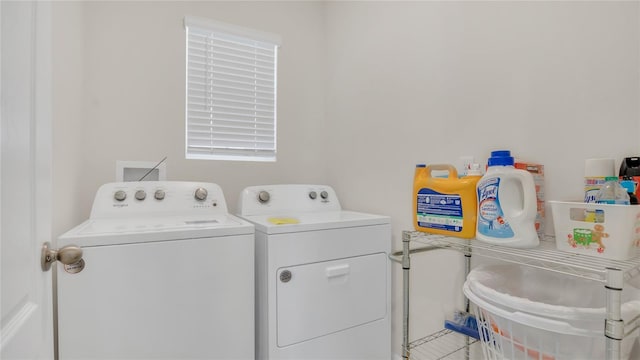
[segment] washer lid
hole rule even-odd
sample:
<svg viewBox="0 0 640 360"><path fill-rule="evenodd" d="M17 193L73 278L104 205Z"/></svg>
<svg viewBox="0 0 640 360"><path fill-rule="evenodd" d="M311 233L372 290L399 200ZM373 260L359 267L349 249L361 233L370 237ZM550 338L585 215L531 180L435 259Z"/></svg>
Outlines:
<svg viewBox="0 0 640 360"><path fill-rule="evenodd" d="M386 224L390 224L390 218L386 216L349 211L339 210L341 211L297 213L284 213L265 215L261 215L243 216L243 218L254 224L257 231L269 234L274 234L295 232L325 230L330 229Z"/></svg>
<svg viewBox="0 0 640 360"><path fill-rule="evenodd" d="M90 219L67 232L58 238L58 247L72 244L82 247L123 244L176 240L249 234L254 235L253 225L233 215L226 214L214 216L163 216L123 219L114 218L98 219Z"/></svg>

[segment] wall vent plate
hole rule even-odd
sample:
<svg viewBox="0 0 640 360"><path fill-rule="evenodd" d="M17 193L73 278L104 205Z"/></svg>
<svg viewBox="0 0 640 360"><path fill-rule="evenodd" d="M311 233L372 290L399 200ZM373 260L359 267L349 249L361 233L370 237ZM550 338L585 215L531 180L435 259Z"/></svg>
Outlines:
<svg viewBox="0 0 640 360"><path fill-rule="evenodd" d="M142 181L166 181L166 163L162 163L158 166L158 162L150 161L116 161L116 182L138 181L152 169L153 169Z"/></svg>

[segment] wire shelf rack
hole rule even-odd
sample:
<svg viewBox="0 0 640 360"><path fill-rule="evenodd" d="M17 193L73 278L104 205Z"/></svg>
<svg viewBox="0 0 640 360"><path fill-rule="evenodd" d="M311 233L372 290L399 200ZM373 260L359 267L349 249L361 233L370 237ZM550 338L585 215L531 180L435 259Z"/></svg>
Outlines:
<svg viewBox="0 0 640 360"><path fill-rule="evenodd" d="M613 269L623 271L625 281L640 274L640 249L636 249L636 256L630 260L622 261L612 260L561 251L557 250L554 238L548 237L541 241L539 247L527 249L519 249L494 245L474 240L428 234L416 231L403 231L403 239L412 242L428 245L429 247L446 248L469 254L520 264L601 282L606 283L608 270Z"/></svg>
<svg viewBox="0 0 640 360"><path fill-rule="evenodd" d="M474 348L483 348L464 335L444 330L409 343L409 291L410 255L440 249L449 249L464 253L466 260L466 273L469 273L471 256L478 256L518 264L591 280L603 283L606 300L606 316L603 334L606 340L606 356L607 360L620 359L621 341L624 337L624 323L621 319L621 292L624 282L640 274L640 249L636 249L633 259L619 261L561 251L556 248L555 238L550 237L544 238L536 248L521 249L499 246L477 241L431 234L415 231L402 231L403 249L390 255L392 260L402 264L403 276L403 358L412 360L433 359L471 359L482 358L482 352ZM439 343L445 344L454 339L450 347L442 347ZM455 335L461 339L455 341Z"/></svg>
<svg viewBox="0 0 640 360"><path fill-rule="evenodd" d="M437 332L413 341L409 343L408 349L412 360L454 360L477 359L482 358L482 350L480 342L473 338L452 331L448 329L444 329Z"/></svg>

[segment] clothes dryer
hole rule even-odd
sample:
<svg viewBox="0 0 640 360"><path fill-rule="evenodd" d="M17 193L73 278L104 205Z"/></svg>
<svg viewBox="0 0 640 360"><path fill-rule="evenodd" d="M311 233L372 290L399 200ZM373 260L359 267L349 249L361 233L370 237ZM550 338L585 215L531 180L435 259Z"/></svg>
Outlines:
<svg viewBox="0 0 640 360"><path fill-rule="evenodd" d="M57 279L59 358L65 359L254 359L254 227L248 222L229 214L222 190L217 184L189 182L126 182L104 184L97 192L89 219L58 238L59 247L74 244L83 248L83 259L72 265L58 264Z"/></svg>
<svg viewBox="0 0 640 360"><path fill-rule="evenodd" d="M342 210L336 193L329 185L264 185L245 188L240 197L239 215L256 226L256 350L258 359L391 359L390 289L391 267L388 256L391 249L390 219L385 216Z"/></svg>

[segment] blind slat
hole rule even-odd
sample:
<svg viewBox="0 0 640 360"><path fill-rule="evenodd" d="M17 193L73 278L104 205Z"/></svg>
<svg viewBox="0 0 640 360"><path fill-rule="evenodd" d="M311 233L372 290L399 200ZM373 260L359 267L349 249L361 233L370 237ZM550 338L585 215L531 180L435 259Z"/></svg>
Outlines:
<svg viewBox="0 0 640 360"><path fill-rule="evenodd" d="M210 116L209 119L213 119L217 117L229 119L231 120L236 119L242 121L254 121L261 120L264 122L271 122L272 116L265 115L265 116L249 113L244 114L237 112L227 112L219 110L217 111L213 111L209 112ZM205 119L205 117L197 116L193 116L197 119Z"/></svg>
<svg viewBox="0 0 640 360"><path fill-rule="evenodd" d="M189 109L208 112L215 112L211 110L216 108L225 110L227 112L232 112L236 111L242 113L254 113L267 114L272 117L274 111L273 106L256 103L252 103L245 101L237 101L212 98L214 99L202 99L202 101L207 101L207 103L197 102L193 99L194 101L188 103Z"/></svg>
<svg viewBox="0 0 640 360"><path fill-rule="evenodd" d="M188 75L188 81L194 84L198 84L210 86L214 85L223 88L235 88L244 90L257 88L272 89L275 84L273 75L266 79L251 77L242 77L211 71L191 69Z"/></svg>
<svg viewBox="0 0 640 360"><path fill-rule="evenodd" d="M273 94L269 97L260 96L260 92L253 91L255 92L246 91L242 93L235 91L226 90L223 88L213 88L207 89L197 88L195 87L190 90L189 97L196 101L200 100L203 103L208 103L208 100L214 100L228 101L235 100L243 102L254 102L266 106L273 106L274 101Z"/></svg>
<svg viewBox="0 0 640 360"><path fill-rule="evenodd" d="M274 150L274 148L269 146L262 146L259 144L248 144L250 145L245 144L227 143L221 142L214 146L207 143L200 144L196 143L190 145L190 148L197 148L202 150L207 149L213 150L216 149L225 149L246 150L261 150L263 151Z"/></svg>
<svg viewBox="0 0 640 360"><path fill-rule="evenodd" d="M214 138L215 142L215 145L212 145L211 138L201 137L199 138L195 138L191 144L193 146L206 147L210 147L214 148L219 147L231 147L250 148L273 149L273 142L254 139L230 138Z"/></svg>
<svg viewBox="0 0 640 360"><path fill-rule="evenodd" d="M266 137L252 137L232 136L230 135L225 137L223 136L214 137L203 134L191 134L193 138L192 144L198 144L204 146L218 146L223 143L228 144L242 144L246 147L252 147L257 146L269 148L273 148L274 144L273 139ZM214 143L211 141L215 141L215 145L211 145Z"/></svg>
<svg viewBox="0 0 640 360"><path fill-rule="evenodd" d="M273 133L273 128L272 124L261 123L257 123L247 126L249 124L238 124L234 121L216 120L215 125L216 127L234 129L243 129L249 131L265 131ZM195 129L202 129L208 132L211 132L212 121L202 121L200 122L196 122L189 124L188 130Z"/></svg>
<svg viewBox="0 0 640 360"><path fill-rule="evenodd" d="M231 82L219 79L212 79L207 82L209 83L202 83L194 81L192 81L190 77L189 82L191 92L195 94L198 92L202 93L211 92L217 92L225 95L226 96L248 96L266 100L273 101L274 95L272 91L273 85L269 87L256 84L232 84Z"/></svg>
<svg viewBox="0 0 640 360"><path fill-rule="evenodd" d="M253 90L230 87L219 86L211 87L207 86L206 88L199 84L192 85L189 95L195 97L199 96L208 97L210 96L209 92L215 92L221 94L228 97L231 96L238 96L251 98L255 98L259 100L274 102L274 94L267 91L261 89L257 87Z"/></svg>
<svg viewBox="0 0 640 360"><path fill-rule="evenodd" d="M187 158L270 160L275 160L276 148L276 79L277 45L256 39L241 36L237 33L227 34L218 30L212 30L190 25L187 28L187 48L186 135L187 139L186 150Z"/></svg>
<svg viewBox="0 0 640 360"><path fill-rule="evenodd" d="M209 119L222 118L232 120L236 119L242 121L255 121L272 122L274 112L262 111L258 111L250 109L242 110L230 109L223 107L212 105L211 110L203 109L196 109L188 108L187 111L190 118L192 114L195 119Z"/></svg>
<svg viewBox="0 0 640 360"><path fill-rule="evenodd" d="M273 69L274 61L260 61L255 58L247 59L243 62L242 59L230 57L223 57L212 53L200 54L189 52L190 60L194 65L207 66L225 66L229 68L252 69L258 69L266 74L270 74Z"/></svg>
<svg viewBox="0 0 640 360"><path fill-rule="evenodd" d="M252 43L243 43L230 41L220 38L216 38L215 34L212 36L203 36L195 33L188 39L194 49L202 49L210 47L217 47L222 49L222 51L227 51L233 53L239 53L258 54L262 56L271 56L274 52L273 47L268 44Z"/></svg>
<svg viewBox="0 0 640 360"><path fill-rule="evenodd" d="M246 97L223 97L219 94L215 94L217 97L209 98L197 96L199 97L192 96L187 106L191 107L195 109L202 107L209 106L213 104L220 105L227 105L252 109L256 109L260 111L273 111L273 100L269 103L262 100L259 102Z"/></svg>
<svg viewBox="0 0 640 360"><path fill-rule="evenodd" d="M256 81L257 80L266 81L270 81L273 76L273 73L262 72L249 69L244 69L237 67L226 66L222 63L210 64L199 63L189 60L189 66L194 65L190 70L190 75L199 75L203 77L214 77L217 75L227 76L236 79L240 80L244 79ZM214 70L204 69L207 67L216 69ZM204 73L202 75L193 73L198 72ZM199 64L200 68L197 67Z"/></svg>
<svg viewBox="0 0 640 360"><path fill-rule="evenodd" d="M218 131L214 133L207 129L202 129L189 128L188 132L195 137L204 138L213 138L217 137L222 138L233 138L235 137L243 139L248 138L259 138L263 140L268 140L273 141L274 139L273 134L267 129L255 129L251 131L244 129L235 128L231 127L221 127Z"/></svg>
<svg viewBox="0 0 640 360"><path fill-rule="evenodd" d="M201 61L207 61L211 58L216 59L224 59L231 60L238 63L251 64L259 64L269 69L269 64L273 64L275 61L274 52L265 53L263 52L256 52L234 51L225 47L212 45L202 44L202 46L196 43L190 42L189 55L195 59L199 59Z"/></svg>
<svg viewBox="0 0 640 360"><path fill-rule="evenodd" d="M272 127L264 125L251 128L234 125L224 124L216 124L216 132L212 131L210 126L205 125L201 124L202 125L193 125L189 126L188 130L190 133L213 134L225 134L227 133L232 134L247 135L254 136L254 135L273 138L273 131Z"/></svg>
<svg viewBox="0 0 640 360"><path fill-rule="evenodd" d="M227 64L227 67L223 62L214 63L199 61L196 59L191 58L189 61L190 72L195 73L201 76L207 76L212 77L221 76L234 77L245 78L262 80L263 81L271 81L274 74L275 73L269 70L257 71L258 67L254 66L246 66L243 68L237 64L234 64L235 68Z"/></svg>

